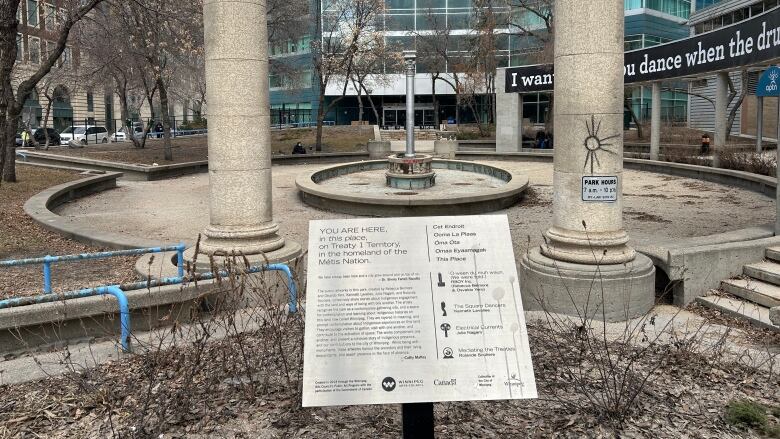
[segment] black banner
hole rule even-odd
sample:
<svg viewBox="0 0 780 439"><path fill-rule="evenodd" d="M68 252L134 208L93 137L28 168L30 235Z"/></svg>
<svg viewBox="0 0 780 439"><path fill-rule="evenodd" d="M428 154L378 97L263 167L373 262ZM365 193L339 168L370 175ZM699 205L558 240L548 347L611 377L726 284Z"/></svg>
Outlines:
<svg viewBox="0 0 780 439"><path fill-rule="evenodd" d="M770 11L743 22L689 38L649 48L626 52L624 64L625 84L647 82L695 75L700 75L754 64L765 63L780 57L780 6ZM553 90L554 73L552 64L506 68L506 84L505 89L507 93L518 93L548 91Z"/></svg>

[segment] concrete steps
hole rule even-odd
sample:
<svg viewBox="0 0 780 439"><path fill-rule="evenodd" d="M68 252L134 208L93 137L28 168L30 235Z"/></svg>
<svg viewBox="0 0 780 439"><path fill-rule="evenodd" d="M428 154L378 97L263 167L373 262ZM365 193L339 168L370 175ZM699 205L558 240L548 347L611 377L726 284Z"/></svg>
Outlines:
<svg viewBox="0 0 780 439"><path fill-rule="evenodd" d="M751 302L715 295L697 297L697 302L709 308L715 309L733 317L744 320L760 328L769 329L780 332L780 327L773 325L769 318L769 308L761 306Z"/></svg>
<svg viewBox="0 0 780 439"><path fill-rule="evenodd" d="M780 306L780 287L775 285L750 278L743 279L730 279L721 282L721 289L733 295L769 308L777 306Z"/></svg>
<svg viewBox="0 0 780 439"><path fill-rule="evenodd" d="M748 264L743 267L743 277L721 281L720 290L736 297L726 297L718 295L710 295L697 298L697 302L707 307L718 310L724 313L747 321L759 327L780 331L780 322L773 323L770 317L770 308L780 307L780 247L766 248L764 261Z"/></svg>
<svg viewBox="0 0 780 439"><path fill-rule="evenodd" d="M380 137L382 141L406 141L406 130L380 130ZM438 140L440 136L439 131L433 130L423 130L415 129L415 140L426 141L433 141Z"/></svg>
<svg viewBox="0 0 780 439"><path fill-rule="evenodd" d="M744 275L756 279L775 285L780 285L780 264L772 261L764 261L756 263L750 264L744 266L743 271Z"/></svg>

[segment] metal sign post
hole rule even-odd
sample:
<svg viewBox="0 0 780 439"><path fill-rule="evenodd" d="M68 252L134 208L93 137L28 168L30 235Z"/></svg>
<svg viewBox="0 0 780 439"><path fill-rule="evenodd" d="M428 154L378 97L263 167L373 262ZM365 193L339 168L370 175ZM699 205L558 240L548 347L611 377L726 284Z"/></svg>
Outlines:
<svg viewBox="0 0 780 439"><path fill-rule="evenodd" d="M776 177L777 181L780 182L780 67L774 66L766 70L760 79L756 91L756 96L760 99L767 97L779 97L778 107L777 138L777 161L778 165ZM780 184L776 184L776 208L775 235L780 235Z"/></svg>
<svg viewBox="0 0 780 439"><path fill-rule="evenodd" d="M433 403L406 403L402 405L402 437L405 439L434 439L434 408Z"/></svg>

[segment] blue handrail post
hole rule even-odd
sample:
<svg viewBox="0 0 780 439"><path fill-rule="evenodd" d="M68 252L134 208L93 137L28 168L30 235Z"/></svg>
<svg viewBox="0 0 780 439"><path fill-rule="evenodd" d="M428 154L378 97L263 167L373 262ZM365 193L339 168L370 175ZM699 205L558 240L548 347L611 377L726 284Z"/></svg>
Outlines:
<svg viewBox="0 0 780 439"><path fill-rule="evenodd" d="M129 340L131 327L130 322L129 304L126 296L118 285L114 285L105 288L97 289L102 294L109 294L113 296L117 299L119 307L120 317L121 338L120 340L122 348L124 352L130 352Z"/></svg>
<svg viewBox="0 0 780 439"><path fill-rule="evenodd" d="M51 259L52 259L50 255L45 255L43 263L44 287L44 293L48 294L52 292L51 280Z"/></svg>
<svg viewBox="0 0 780 439"><path fill-rule="evenodd" d="M183 254L185 247L184 243L180 243L177 247L177 261L178 277L183 277L184 275L184 263Z"/></svg>
<svg viewBox="0 0 780 439"><path fill-rule="evenodd" d="M288 280L290 293L289 294L289 299L288 306L289 312L293 314L297 312L297 291L296 284L293 278L292 273L288 265L284 264L270 264L264 268L267 270L280 271L284 272Z"/></svg>

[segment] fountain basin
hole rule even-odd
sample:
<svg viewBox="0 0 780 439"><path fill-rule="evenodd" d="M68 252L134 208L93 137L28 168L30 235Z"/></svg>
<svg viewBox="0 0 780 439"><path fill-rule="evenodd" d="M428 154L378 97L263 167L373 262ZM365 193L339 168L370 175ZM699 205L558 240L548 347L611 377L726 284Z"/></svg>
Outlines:
<svg viewBox="0 0 780 439"><path fill-rule="evenodd" d="M528 177L491 165L464 161L431 159L431 167L437 178L436 186L426 189L397 189L384 185L389 164L388 160L363 161L336 165L299 175L296 179L296 185L303 201L312 206L327 210L357 215L389 217L394 216L423 216L479 214L504 209L519 203L529 184Z"/></svg>

